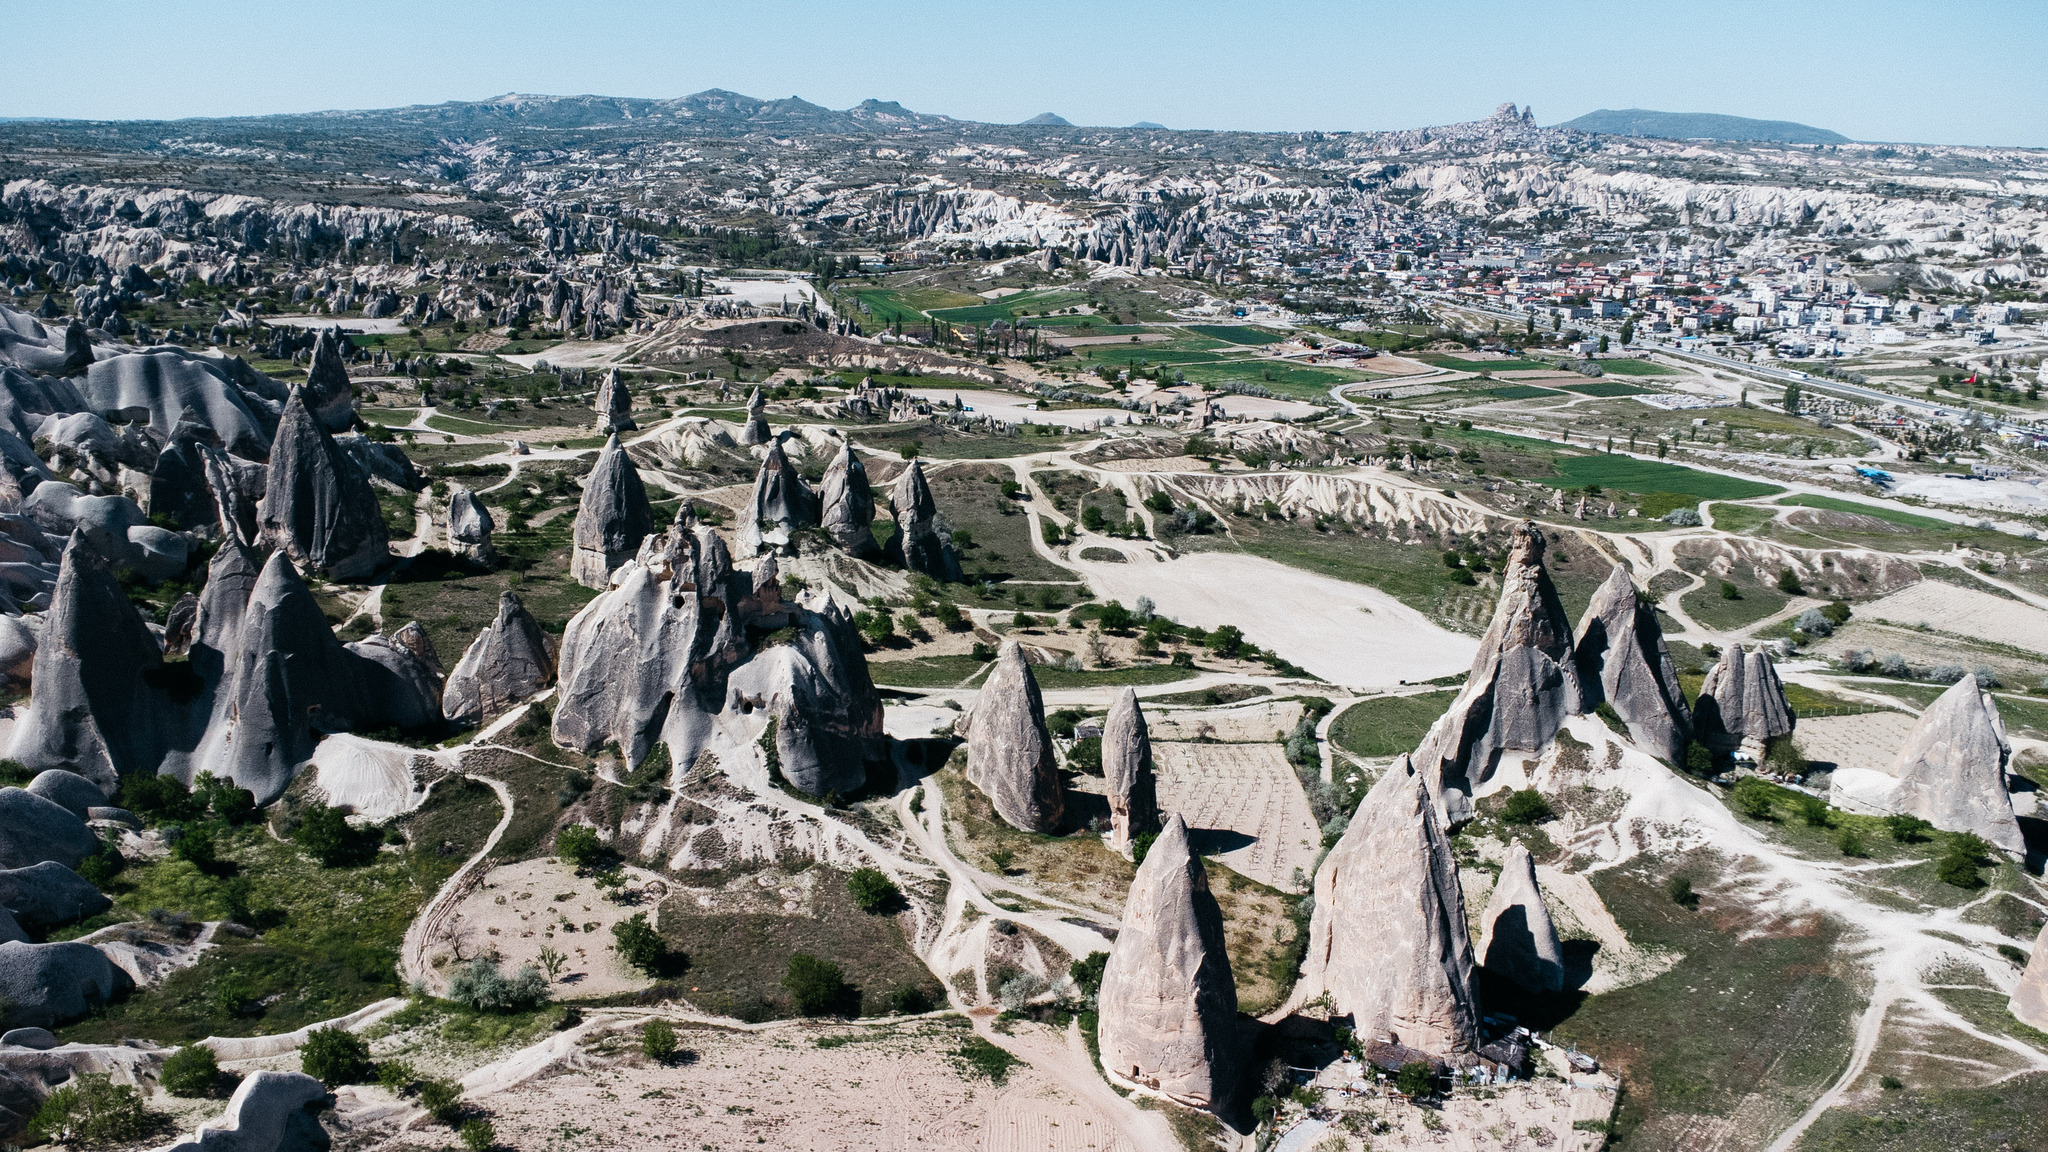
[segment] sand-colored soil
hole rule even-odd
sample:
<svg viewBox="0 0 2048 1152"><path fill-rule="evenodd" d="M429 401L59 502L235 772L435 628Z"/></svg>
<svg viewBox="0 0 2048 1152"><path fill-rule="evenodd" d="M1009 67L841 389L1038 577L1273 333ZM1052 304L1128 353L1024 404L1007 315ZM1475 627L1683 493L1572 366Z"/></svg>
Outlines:
<svg viewBox="0 0 2048 1152"><path fill-rule="evenodd" d="M1278 562L1240 553L1194 553L1168 561L1155 560L1147 551L1122 564L1070 560L1098 595L1131 605L1140 596L1150 596L1161 614L1208 629L1234 623L1253 642L1334 683L1359 687L1388 687L1466 671L1477 649L1477 639L1449 632L1378 589L1300 570Z"/></svg>
<svg viewBox="0 0 2048 1152"><path fill-rule="evenodd" d="M2031 605L1941 581L1925 580L1856 608L1857 616L1911 626L1924 625L1932 629L2037 652L2048 652L2048 612Z"/></svg>
<svg viewBox="0 0 2048 1152"><path fill-rule="evenodd" d="M1420 1108L1399 1097L1374 1090L1345 1099L1326 1097L1339 1112L1335 1123L1304 1120L1275 1143L1276 1152L1326 1152L1404 1149L1426 1149L1441 1152L1589 1152L1603 1146L1603 1134L1574 1128L1579 1122L1608 1120L1614 1106L1613 1079L1603 1073L1566 1082L1553 1079L1456 1092L1438 1107ZM1335 1082L1347 1066L1334 1064L1318 1081L1319 1086ZM1341 1117L1352 1112L1360 1116L1347 1127L1360 1129L1350 1133ZM1364 1135L1364 1131L1383 1123L1387 1131Z"/></svg>
<svg viewBox="0 0 2048 1152"><path fill-rule="evenodd" d="M1916 718L1903 712L1884 711L1853 716L1827 717L1799 720L1795 734L1796 740L1809 760L1831 763L1837 768L1887 771L1916 724Z"/></svg>
<svg viewBox="0 0 2048 1152"><path fill-rule="evenodd" d="M1295 877L1312 869L1320 844L1320 832L1298 779L1278 744L1208 744L1157 742L1153 745L1161 809L1181 814L1197 837L1197 848L1244 876L1287 892L1305 890Z"/></svg>
<svg viewBox="0 0 2048 1152"><path fill-rule="evenodd" d="M1271 742L1284 737L1293 730L1303 714L1303 705L1296 700L1261 701L1228 708L1148 710L1147 719L1151 737L1156 741L1190 741L1202 739L1229 743L1244 742Z"/></svg>
<svg viewBox="0 0 2048 1152"><path fill-rule="evenodd" d="M444 976L459 962L495 952L507 972L530 963L538 965L541 948L550 946L567 957L552 993L559 997L605 996L647 988L652 982L627 967L613 954L611 928L639 911L656 920L654 911L669 885L651 872L628 868L630 903L616 903L604 896L592 877L578 875L570 866L546 857L494 868L457 906L449 929L454 945L440 944L427 959Z"/></svg>

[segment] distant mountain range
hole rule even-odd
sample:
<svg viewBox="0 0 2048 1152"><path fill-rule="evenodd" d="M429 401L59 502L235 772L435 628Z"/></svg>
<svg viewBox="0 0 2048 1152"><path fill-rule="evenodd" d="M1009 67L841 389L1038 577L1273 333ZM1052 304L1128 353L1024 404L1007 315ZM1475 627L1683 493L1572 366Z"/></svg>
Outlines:
<svg viewBox="0 0 2048 1152"><path fill-rule="evenodd" d="M1711 113L1674 113L1639 109L1617 110L1601 109L1556 126L1589 133L1684 140L1701 139L1806 144L1849 143L1851 139L1836 132L1789 121L1768 121Z"/></svg>

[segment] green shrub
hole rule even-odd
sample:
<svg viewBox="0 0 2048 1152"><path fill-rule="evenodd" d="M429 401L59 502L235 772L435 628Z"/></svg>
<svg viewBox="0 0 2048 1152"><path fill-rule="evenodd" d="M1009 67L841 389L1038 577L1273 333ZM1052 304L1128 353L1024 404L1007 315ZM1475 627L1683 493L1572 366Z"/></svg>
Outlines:
<svg viewBox="0 0 2048 1152"><path fill-rule="evenodd" d="M494 1127L489 1121L481 1119L472 1119L463 1123L458 1131L464 1146L472 1152L488 1152L496 1143Z"/></svg>
<svg viewBox="0 0 2048 1152"><path fill-rule="evenodd" d="M195 820L203 813L203 805L196 803L183 782L171 775L137 775L124 777L118 795L118 805L151 822Z"/></svg>
<svg viewBox="0 0 2048 1152"><path fill-rule="evenodd" d="M146 1109L140 1091L132 1086L114 1084L107 1073L85 1073L49 1094L31 1120L25 1134L27 1144L62 1143L75 1146L93 1146L137 1143L161 1126L161 1118Z"/></svg>
<svg viewBox="0 0 2048 1152"><path fill-rule="evenodd" d="M851 991L837 965L800 951L790 958L782 985L790 994L793 1008L802 1016L842 1014Z"/></svg>
<svg viewBox="0 0 2048 1152"><path fill-rule="evenodd" d="M1797 575L1791 568L1780 569L1776 583L1777 587L1780 591L1790 595L1798 595L1803 594L1804 590Z"/></svg>
<svg viewBox="0 0 2048 1152"><path fill-rule="evenodd" d="M1109 957L1108 952L1096 951L1081 959L1073 961L1070 965L1069 974L1083 997L1092 1000L1099 992Z"/></svg>
<svg viewBox="0 0 2048 1152"><path fill-rule="evenodd" d="M346 814L339 809L315 802L307 806L290 838L310 854L324 867L356 866L369 862L376 854L381 837L373 832L356 829L347 822Z"/></svg>
<svg viewBox="0 0 2048 1152"><path fill-rule="evenodd" d="M1554 818L1553 808L1541 793L1533 789L1524 789L1511 794L1502 808L1501 818L1505 823L1521 825L1532 825Z"/></svg>
<svg viewBox="0 0 2048 1152"><path fill-rule="evenodd" d="M1069 768L1089 775L1101 776L1103 772L1101 757L1101 737L1089 737L1075 742L1068 751L1066 759Z"/></svg>
<svg viewBox="0 0 2048 1152"><path fill-rule="evenodd" d="M376 1067L376 1080L379 1086L394 1093L402 1093L411 1087L417 1078L414 1068L410 1063L402 1060L386 1060L378 1063Z"/></svg>
<svg viewBox="0 0 2048 1152"><path fill-rule="evenodd" d="M1423 1061L1413 1061L1403 1065L1396 1074L1395 1081L1396 1090L1406 1097L1415 1098L1429 1095L1436 1087L1436 1078L1432 1065Z"/></svg>
<svg viewBox="0 0 2048 1152"><path fill-rule="evenodd" d="M178 834L171 846L171 854L174 858L194 864L203 871L214 867L217 863L217 841L213 830L205 824L188 824L179 829Z"/></svg>
<svg viewBox="0 0 2048 1152"><path fill-rule="evenodd" d="M999 1086L1004 1082L1010 1069L1021 1061L1002 1048L975 1034L965 1039L955 1053L967 1071L987 1078Z"/></svg>
<svg viewBox="0 0 2048 1152"><path fill-rule="evenodd" d="M590 866L603 855L604 849L595 828L582 824L574 824L557 833L555 844L555 856L578 868Z"/></svg>
<svg viewBox="0 0 2048 1152"><path fill-rule="evenodd" d="M637 913L613 927L614 947L619 956L629 965L649 976L659 975L666 965L668 954L667 944L650 924L645 913Z"/></svg>
<svg viewBox="0 0 2048 1152"><path fill-rule="evenodd" d="M1769 783L1756 777L1745 777L1731 790L1730 799L1737 811L1753 819L1767 821L1775 819L1774 790Z"/></svg>
<svg viewBox="0 0 2048 1152"><path fill-rule="evenodd" d="M864 912L879 913L893 908L901 899L900 892L888 876L875 868L862 867L850 874L847 881L847 888L855 904Z"/></svg>
<svg viewBox="0 0 2048 1152"><path fill-rule="evenodd" d="M531 1009L548 1000L547 980L537 967L528 964L508 979L494 960L479 957L455 973L450 981L450 999L480 1011L499 1012Z"/></svg>
<svg viewBox="0 0 2048 1152"><path fill-rule="evenodd" d="M456 1082L440 1079L430 1079L421 1083L418 1095L418 1103L437 1121L452 1126L461 1117L461 1086Z"/></svg>
<svg viewBox="0 0 2048 1152"><path fill-rule="evenodd" d="M1722 600L1733 601L1743 599L1742 594L1735 584L1724 580L1719 582L1719 594Z"/></svg>
<svg viewBox="0 0 2048 1152"><path fill-rule="evenodd" d="M83 859L76 871L85 880L97 887L106 888L125 866L125 860L117 849L118 836L110 833L102 839L99 850Z"/></svg>
<svg viewBox="0 0 2048 1152"><path fill-rule="evenodd" d="M181 1048L165 1060L160 1072L159 1081L164 1090L172 1096L184 1098L200 1098L213 1094L220 1072L215 1054L203 1044L193 1043Z"/></svg>
<svg viewBox="0 0 2048 1152"><path fill-rule="evenodd" d="M665 1020L655 1019L648 1022L642 1029L641 1040L642 1051L650 1059L664 1064L673 1057L678 1049L677 1035L673 1027Z"/></svg>
<svg viewBox="0 0 2048 1152"><path fill-rule="evenodd" d="M370 1079L373 1071L370 1059L368 1042L361 1037L337 1027L314 1029L301 1048L302 1071L332 1087L361 1083Z"/></svg>
<svg viewBox="0 0 2048 1152"><path fill-rule="evenodd" d="M1699 902L1699 896L1694 890L1691 880L1684 876L1674 876L1667 882L1666 893L1674 903L1689 909L1696 908Z"/></svg>
<svg viewBox="0 0 2048 1152"><path fill-rule="evenodd" d="M1815 796L1800 795L1796 802L1802 822L1810 827L1825 828L1830 826L1833 818L1829 807L1826 802Z"/></svg>
<svg viewBox="0 0 2048 1152"><path fill-rule="evenodd" d="M1710 777L1717 774L1714 756L1711 750L1699 743L1692 743L1687 746L1684 758L1684 768L1689 774L1700 777Z"/></svg>
<svg viewBox="0 0 2048 1152"><path fill-rule="evenodd" d="M1944 882L1960 888L1971 889L1982 887L1984 883L1979 874L1979 869L1990 861L1990 845L1973 833L1960 833L1952 836L1943 855L1937 864L1937 877Z"/></svg>
<svg viewBox="0 0 2048 1152"><path fill-rule="evenodd" d="M1884 818L1884 822L1893 840L1902 843L1914 843L1926 840L1933 829L1933 825L1920 817L1902 814L1895 814Z"/></svg>
<svg viewBox="0 0 2048 1152"><path fill-rule="evenodd" d="M1845 828L1837 835L1836 844L1845 856L1860 858L1869 857L1869 850L1862 836L1853 828Z"/></svg>

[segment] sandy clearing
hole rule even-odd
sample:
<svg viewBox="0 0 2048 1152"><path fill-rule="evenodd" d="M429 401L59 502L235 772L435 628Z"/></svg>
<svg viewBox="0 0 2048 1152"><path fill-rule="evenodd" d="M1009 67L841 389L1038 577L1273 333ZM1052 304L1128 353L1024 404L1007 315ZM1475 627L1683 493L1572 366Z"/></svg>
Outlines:
<svg viewBox="0 0 2048 1152"><path fill-rule="evenodd" d="M653 982L628 970L611 952L611 927L638 912L652 912L669 884L651 872L628 867L628 891L649 893L634 903L620 905L605 898L593 879L548 857L494 868L455 907L445 940L427 956L445 978L459 961L495 951L507 972L537 962L542 947L551 946L568 958L553 990L556 996L603 996L646 989Z"/></svg>
<svg viewBox="0 0 2048 1152"><path fill-rule="evenodd" d="M885 733L896 740L913 740L929 738L943 724L948 730L962 714L957 710L921 704L885 705Z"/></svg>
<svg viewBox="0 0 2048 1152"><path fill-rule="evenodd" d="M1036 408L1039 398L1015 393L959 388L915 388L906 390L909 394L928 400L951 403L957 395L977 416L993 416L1006 421L1057 425L1077 429L1097 427L1106 419L1113 419L1120 423L1130 414L1118 408L1110 407L1041 411Z"/></svg>
<svg viewBox="0 0 2048 1152"><path fill-rule="evenodd" d="M1271 742L1289 735L1305 711L1299 700L1261 700L1254 703L1227 708L1147 710L1150 737L1156 741L1190 741L1203 738L1224 742Z"/></svg>
<svg viewBox="0 0 2048 1152"><path fill-rule="evenodd" d="M2020 602L1940 581L1925 580L1860 607L1857 615L1908 626L1925 625L1931 629L2040 652L2048 652L2048 611Z"/></svg>
<svg viewBox="0 0 2048 1152"><path fill-rule="evenodd" d="M1861 769L1886 772L1915 727L1918 718L1902 712L1886 711L1853 716L1804 719L1798 722L1795 737L1808 760L1832 763L1839 769Z"/></svg>
<svg viewBox="0 0 2048 1152"><path fill-rule="evenodd" d="M1328 681L1361 689L1386 688L1466 671L1477 651L1478 639L1449 632L1384 592L1242 553L1193 553L1165 562L1140 553L1121 564L1072 559L1066 564L1082 574L1097 594L1129 604L1149 595L1158 611L1181 622L1212 629L1226 623L1240 626L1248 639Z"/></svg>
<svg viewBox="0 0 2048 1152"><path fill-rule="evenodd" d="M1295 878L1313 868L1320 843L1320 832L1299 781L1278 744L1207 744L1155 742L1153 746L1161 810L1181 813L1198 840L1201 850L1240 874L1283 891L1302 891Z"/></svg>
<svg viewBox="0 0 2048 1152"><path fill-rule="evenodd" d="M1337 1125L1304 1119L1277 1141L1273 1152L1304 1152L1426 1149L1436 1152L1590 1152L1604 1143L1601 1133L1574 1128L1579 1121L1606 1121L1613 1111L1615 1079L1604 1073L1564 1080L1550 1078L1489 1087L1481 1093L1459 1091L1431 1108L1420 1108L1397 1096L1372 1087L1352 1098L1340 1098L1335 1106L1342 1111L1367 1110L1390 1127L1368 1138L1344 1133ZM1336 1064L1325 1070L1318 1085L1336 1087L1340 1077L1350 1084L1359 1070L1356 1064Z"/></svg>
<svg viewBox="0 0 2048 1152"><path fill-rule="evenodd" d="M1295 419L1307 417L1327 407L1302 401L1260 397L1233 393L1214 398L1211 403L1220 406L1226 414L1232 417L1248 417L1256 419Z"/></svg>

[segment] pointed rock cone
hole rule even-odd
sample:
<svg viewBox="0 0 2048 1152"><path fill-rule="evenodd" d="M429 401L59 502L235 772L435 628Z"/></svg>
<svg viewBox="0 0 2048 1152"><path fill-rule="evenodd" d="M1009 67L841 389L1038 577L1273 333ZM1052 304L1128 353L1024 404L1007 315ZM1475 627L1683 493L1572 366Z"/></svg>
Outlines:
<svg viewBox="0 0 2048 1152"><path fill-rule="evenodd" d="M104 560L76 530L69 539L32 663L32 696L13 733L10 756L31 769L65 768L112 792L122 774L155 774L164 753L155 699L146 678L162 664L157 643Z"/></svg>
<svg viewBox="0 0 2048 1152"><path fill-rule="evenodd" d="M1731 644L1703 681L1693 711L1695 734L1701 742L1724 751L1733 751L1748 742L1759 746L1794 731L1795 721L1773 662L1762 650L1744 652L1739 644Z"/></svg>
<svg viewBox="0 0 2048 1152"><path fill-rule="evenodd" d="M1134 690L1127 687L1118 695L1108 714L1101 740L1101 757L1111 814L1112 830L1111 845L1120 852L1129 849L1139 836L1158 830L1160 817L1157 804L1156 781L1147 725Z"/></svg>
<svg viewBox="0 0 2048 1152"><path fill-rule="evenodd" d="M892 494L892 506L898 527L887 548L890 559L910 571L922 573L944 583L958 583L962 578L958 557L940 519L920 461L913 460L896 482Z"/></svg>
<svg viewBox="0 0 2048 1152"><path fill-rule="evenodd" d="M307 380L304 387L306 405L323 428L334 435L344 432L354 425L353 391L343 356L343 337L339 329L330 327L318 334L309 362Z"/></svg>
<svg viewBox="0 0 2048 1152"><path fill-rule="evenodd" d="M1056 830L1064 813L1063 785L1055 764L1053 744L1046 726L1040 689L1020 646L1014 641L1005 641L971 712L965 719L968 751L967 779L989 797L998 816L1020 830L1046 833Z"/></svg>
<svg viewBox="0 0 2048 1152"><path fill-rule="evenodd" d="M2035 941L2024 973L2010 1000L2009 1007L2013 1015L2022 1022L2036 1029L2048 1031L2048 923L2044 925Z"/></svg>
<svg viewBox="0 0 2048 1152"><path fill-rule="evenodd" d="M449 720L463 724L479 723L544 690L554 677L555 663L545 632L513 592L502 594L498 616L467 649L446 682L442 706Z"/></svg>
<svg viewBox="0 0 2048 1152"><path fill-rule="evenodd" d="M303 389L293 389L284 405L269 459L265 495L258 514L263 542L288 554L295 562L344 582L366 575L389 558L388 538L379 503L367 475L351 455L342 449L306 408Z"/></svg>
<svg viewBox="0 0 2048 1152"><path fill-rule="evenodd" d="M451 492L447 515L447 521L451 550L459 554L487 560L494 555L491 538L495 527L494 519L479 498L470 489L457 487Z"/></svg>
<svg viewBox="0 0 2048 1152"><path fill-rule="evenodd" d="M84 373L95 360L89 335L84 325L78 319L73 319L66 328L65 337L64 357L56 372L57 376L72 376Z"/></svg>
<svg viewBox="0 0 2048 1152"><path fill-rule="evenodd" d="M1974 677L1964 676L1926 709L1889 770L1898 781L1896 800L1898 811L1924 818L1943 831L1974 833L2000 848L2023 854L2027 847L2016 820L2004 773L2012 751L1993 699L1980 689Z"/></svg>
<svg viewBox="0 0 2048 1152"><path fill-rule="evenodd" d="M750 505L738 527L737 546L742 559L790 548L797 528L818 525L817 499L787 457L780 442L769 444L758 474Z"/></svg>
<svg viewBox="0 0 2048 1152"><path fill-rule="evenodd" d="M837 456L823 477L820 493L822 527L842 551L861 559L874 559L882 552L872 532L875 509L869 478L864 467L849 441L843 443Z"/></svg>
<svg viewBox="0 0 2048 1152"><path fill-rule="evenodd" d="M1314 907L1298 1002L1328 992L1338 1014L1350 1014L1362 1039L1378 1040L1391 1033L1396 1042L1459 1065L1468 1064L1477 1044L1480 1010L1464 902L1452 850L1434 809L1427 779L1402 756L1372 788L1314 879Z"/></svg>
<svg viewBox="0 0 2048 1152"><path fill-rule="evenodd" d="M611 435L585 482L573 530L571 576L584 586L600 590L606 589L612 573L636 554L643 539L653 530L652 512L642 480L616 434Z"/></svg>
<svg viewBox="0 0 2048 1152"><path fill-rule="evenodd" d="M1518 840L1509 846L1502 872L1482 918L1483 932L1481 952L1485 969L1508 978L1534 992L1555 992L1563 987L1563 959L1560 941L1538 886L1533 860Z"/></svg>
<svg viewBox="0 0 2048 1152"><path fill-rule="evenodd" d="M1202 860L1191 852L1185 823L1177 813L1170 817L1136 873L1114 947L1104 971L1099 998L1099 1045L1102 1065L1112 1079L1153 1090L1187 1107L1215 1111L1228 1106L1241 1061L1237 1035L1237 997L1226 951L1221 913L1209 889Z"/></svg>
<svg viewBox="0 0 2048 1152"><path fill-rule="evenodd" d="M1449 710L1432 726L1412 760L1436 795L1439 821L1450 825L1472 817L1471 794L1492 777L1501 755L1509 751L1537 753L1548 746L1567 717L1585 711L1570 626L1543 563L1545 544L1540 529L1531 521L1516 527L1511 553L1502 573L1503 592L1466 683Z"/></svg>
<svg viewBox="0 0 2048 1152"><path fill-rule="evenodd" d="M755 446L769 443L773 436L765 415L765 401L760 390L757 386L752 392L747 403L747 419L738 440L742 446Z"/></svg>
<svg viewBox="0 0 2048 1152"><path fill-rule="evenodd" d="M593 407L597 413L596 430L604 434L638 429L631 416L632 396L615 367L609 371L597 391Z"/></svg>
<svg viewBox="0 0 2048 1152"><path fill-rule="evenodd" d="M1691 717L1653 607L1641 601L1626 569L1617 564L1591 599L1579 629L1576 652L1585 707L1593 708L1604 698L1627 725L1633 743L1674 765L1681 764L1692 733Z"/></svg>

